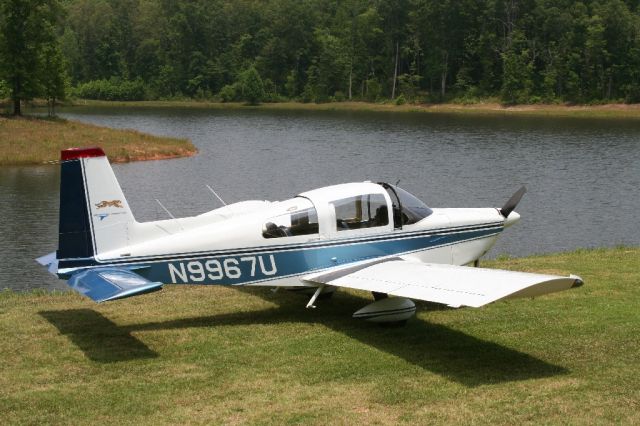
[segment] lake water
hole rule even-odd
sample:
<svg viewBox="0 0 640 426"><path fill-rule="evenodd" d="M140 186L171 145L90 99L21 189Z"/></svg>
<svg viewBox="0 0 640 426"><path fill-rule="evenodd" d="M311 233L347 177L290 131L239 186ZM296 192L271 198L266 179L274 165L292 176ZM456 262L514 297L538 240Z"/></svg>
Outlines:
<svg viewBox="0 0 640 426"><path fill-rule="evenodd" d="M242 110L224 111L216 110L76 108L61 111L66 118L118 128L131 128L155 134L190 138L201 153L191 158L114 165L114 169L138 221L163 219L168 217L153 199L159 199L176 216L195 215L220 206L204 185L211 185L228 203L248 199L284 199L311 188L344 182L368 180L396 182L434 207L500 207L522 183L529 189L518 208L523 220L503 234L489 256L504 254L519 256L589 247L640 244L640 121L436 114L412 114L337 112L297 112ZM32 259L56 249L57 237L59 171L57 166L0 167L0 196L3 218L0 239L0 288L64 288L64 283L48 275ZM100 140L87 141L87 145L100 145Z"/></svg>

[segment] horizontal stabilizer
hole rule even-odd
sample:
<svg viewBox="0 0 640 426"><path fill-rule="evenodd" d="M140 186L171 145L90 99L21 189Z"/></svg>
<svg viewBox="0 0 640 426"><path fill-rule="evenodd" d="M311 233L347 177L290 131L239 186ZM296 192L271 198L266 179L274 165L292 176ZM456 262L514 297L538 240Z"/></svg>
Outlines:
<svg viewBox="0 0 640 426"><path fill-rule="evenodd" d="M35 259L37 263L43 266L46 266L49 272L55 275L57 272L58 261L57 257L57 253L55 251L48 254Z"/></svg>
<svg viewBox="0 0 640 426"><path fill-rule="evenodd" d="M99 303L100 302L115 300L148 293L162 289L162 283L150 281L127 269L109 268L102 269L95 269L78 272L69 279L68 283L71 288Z"/></svg>
<svg viewBox="0 0 640 426"><path fill-rule="evenodd" d="M56 260L56 253L55 251L40 257L36 259L36 262L43 266L48 266Z"/></svg>
<svg viewBox="0 0 640 426"><path fill-rule="evenodd" d="M308 283L321 284L364 290L412 299L444 304L453 307L467 306L479 307L501 299L520 297L532 297L564 290L582 285L582 279L573 275L567 277L500 270L438 264L430 264L393 258L388 258L363 263L350 267L331 270L309 275L302 279Z"/></svg>

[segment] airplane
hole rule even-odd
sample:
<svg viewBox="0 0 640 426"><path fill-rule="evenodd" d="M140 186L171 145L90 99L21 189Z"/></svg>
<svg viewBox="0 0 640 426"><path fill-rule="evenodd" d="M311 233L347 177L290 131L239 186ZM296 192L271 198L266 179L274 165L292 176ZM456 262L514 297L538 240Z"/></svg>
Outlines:
<svg viewBox="0 0 640 426"><path fill-rule="evenodd" d="M64 149L61 153L61 175L58 249L36 260L78 292L99 303L140 295L160 290L164 284L259 286L304 291L310 296L306 308L313 308L318 298L330 297L337 288L362 290L372 293L374 301L356 312L353 317L379 323L403 323L416 313L415 299L454 307L479 307L499 300L520 297L532 297L581 286L584 282L577 275L561 276L480 268L477 262L494 244L501 233L521 219L515 208L526 191L523 186L500 208L432 208L397 185L370 181L340 184L303 192L288 200L273 202L252 199L227 205L196 216L146 222L136 221L105 154L100 147Z"/></svg>

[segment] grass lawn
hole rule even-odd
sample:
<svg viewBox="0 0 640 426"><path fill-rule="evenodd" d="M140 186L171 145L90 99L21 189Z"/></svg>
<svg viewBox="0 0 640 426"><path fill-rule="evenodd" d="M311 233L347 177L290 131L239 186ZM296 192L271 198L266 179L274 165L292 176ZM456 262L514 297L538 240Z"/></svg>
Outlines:
<svg viewBox="0 0 640 426"><path fill-rule="evenodd" d="M304 309L307 300L300 295L262 290L170 286L159 293L98 305L73 293L0 293L0 411L3 423L127 424L212 424L225 423L291 424L508 423L640 423L640 248L615 248L487 262L483 265L518 270L582 275L584 287L535 299L500 302L478 309L449 309L426 303L419 304L419 315L402 328L384 328L349 318L353 312L372 300L368 294L342 291L313 310Z"/></svg>
<svg viewBox="0 0 640 426"><path fill-rule="evenodd" d="M61 119L45 119L32 117L12 118L0 115L0 165L39 164L59 160L61 150L70 147L101 146L112 162L121 162L170 158L194 155L198 151L188 140L166 137L154 136L133 130L124 130L108 128Z"/></svg>

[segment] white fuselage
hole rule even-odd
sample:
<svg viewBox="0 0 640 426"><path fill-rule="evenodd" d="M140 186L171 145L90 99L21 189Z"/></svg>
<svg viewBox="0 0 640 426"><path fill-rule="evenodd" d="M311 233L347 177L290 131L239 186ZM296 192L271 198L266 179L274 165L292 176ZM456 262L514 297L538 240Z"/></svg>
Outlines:
<svg viewBox="0 0 640 426"><path fill-rule="evenodd" d="M103 265L132 268L150 280L171 283L294 286L304 285L299 278L309 273L378 257L393 256L429 263L463 265L475 261L492 247L506 222L496 208L464 209L434 209L425 217L413 223L399 224L399 216L390 214L396 206L391 198L392 194L378 184L365 182L331 186L303 193L296 197L281 202L247 201L226 206L195 217L140 223L133 221L110 224L106 220L93 222L96 248L96 255L92 265L73 263L66 268L63 263L59 272L65 275L81 267Z"/></svg>

